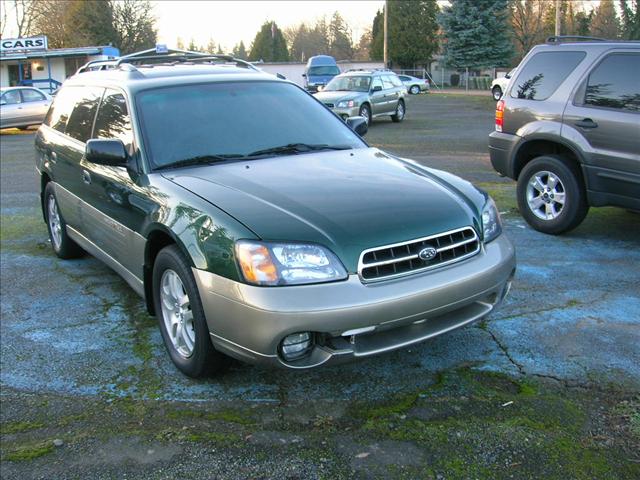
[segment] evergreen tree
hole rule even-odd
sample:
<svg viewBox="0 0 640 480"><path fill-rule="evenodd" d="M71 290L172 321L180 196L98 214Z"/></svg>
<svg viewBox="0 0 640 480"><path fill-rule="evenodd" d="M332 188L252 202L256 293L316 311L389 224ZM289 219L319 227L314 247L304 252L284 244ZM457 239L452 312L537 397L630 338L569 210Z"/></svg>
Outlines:
<svg viewBox="0 0 640 480"><path fill-rule="evenodd" d="M397 63L402 67L411 68L418 63L428 63L438 48L438 39L437 35L438 27L437 21L438 7L435 0L404 1L388 1L388 47L389 61ZM384 16L384 11L378 11L374 19L372 27L371 58L375 60L383 60Z"/></svg>
<svg viewBox="0 0 640 480"><path fill-rule="evenodd" d="M252 44L251 49L250 58L255 61L260 60L267 62L288 61L289 58L286 41L282 32L278 27L275 22L267 21L262 26L260 30L256 35Z"/></svg>
<svg viewBox="0 0 640 480"><path fill-rule="evenodd" d="M448 65L458 68L466 68L477 69L504 66L509 66L512 53L512 45L510 39L510 32L507 15L507 0L451 0L451 7L445 7L440 18L446 39L445 50L445 61Z"/></svg>
<svg viewBox="0 0 640 480"><path fill-rule="evenodd" d="M127 54L142 50L153 48L156 44L157 40L157 32L155 28L155 20L150 2L145 0L120 0L116 1L112 0L111 3L113 7L113 26L116 34L116 38L114 44L120 50L121 54Z"/></svg>
<svg viewBox="0 0 640 480"><path fill-rule="evenodd" d="M619 2L621 13L621 28L622 38L629 40L640 40L640 0L619 0Z"/></svg>
<svg viewBox="0 0 640 480"><path fill-rule="evenodd" d="M361 36L359 41L357 45L355 46L354 51L353 59L357 61L370 61L370 50L372 39L371 30L369 27Z"/></svg>
<svg viewBox="0 0 640 480"><path fill-rule="evenodd" d="M314 25L307 24L303 22L295 26L289 28L284 32L289 48L289 55L292 60L299 61L305 61L311 56L330 53L330 45L328 25L325 18L323 17L318 19Z"/></svg>
<svg viewBox="0 0 640 480"><path fill-rule="evenodd" d="M233 49L233 56L240 59L246 60L247 58L247 52L244 44L241 40L240 43L236 45Z"/></svg>
<svg viewBox="0 0 640 480"><path fill-rule="evenodd" d="M599 5L594 9L591 25L591 29L592 35L603 38L612 39L618 38L620 33L620 25L614 5L613 0L601 0Z"/></svg>
<svg viewBox="0 0 640 480"><path fill-rule="evenodd" d="M198 46L195 43L194 39L192 37L187 48L188 51L200 51Z"/></svg>
<svg viewBox="0 0 640 480"><path fill-rule="evenodd" d="M224 53L223 49L221 45L222 44L218 44L218 48L216 52L216 54L223 55Z"/></svg>
<svg viewBox="0 0 640 480"><path fill-rule="evenodd" d="M329 54L337 60L350 60L353 56L353 50L351 32L348 26L337 10L333 15L329 24L329 40L330 44L329 49Z"/></svg>
<svg viewBox="0 0 640 480"><path fill-rule="evenodd" d="M210 37L206 47L205 50L206 53L214 54L216 50L216 44L213 39L213 38Z"/></svg>
<svg viewBox="0 0 640 480"><path fill-rule="evenodd" d="M371 37L370 56L372 60L381 61L383 60L383 46L384 12L379 10L378 10L375 16L373 21L371 33Z"/></svg>
<svg viewBox="0 0 640 480"><path fill-rule="evenodd" d="M181 37L177 37L176 44L176 48L180 50L184 50L185 48L184 42L182 38Z"/></svg>

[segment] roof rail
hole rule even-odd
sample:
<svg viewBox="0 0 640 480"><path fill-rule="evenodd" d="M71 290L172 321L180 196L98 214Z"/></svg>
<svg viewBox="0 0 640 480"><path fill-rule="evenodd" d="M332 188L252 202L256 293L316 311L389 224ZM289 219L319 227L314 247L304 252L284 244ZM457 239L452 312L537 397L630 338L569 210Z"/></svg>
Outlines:
<svg viewBox="0 0 640 480"><path fill-rule="evenodd" d="M589 41L606 42L611 40L609 40L597 37L582 36L566 35L560 35L556 36L551 36L546 39L546 43L551 44L558 44L564 41L578 40L579 41Z"/></svg>
<svg viewBox="0 0 640 480"><path fill-rule="evenodd" d="M213 63L216 61L223 61L229 63L234 63L239 66L253 70L259 71L256 67L249 62L236 58L231 55L217 54L213 54L175 49L168 49L161 53L157 53L157 49L149 49L120 57L115 63L115 69L124 64L151 65L160 63L167 64L204 62L205 63Z"/></svg>

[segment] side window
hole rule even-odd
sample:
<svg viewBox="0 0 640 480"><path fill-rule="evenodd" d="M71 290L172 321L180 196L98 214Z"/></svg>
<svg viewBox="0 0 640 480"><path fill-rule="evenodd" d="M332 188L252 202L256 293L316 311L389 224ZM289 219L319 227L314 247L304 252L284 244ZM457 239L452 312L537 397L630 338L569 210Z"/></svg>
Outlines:
<svg viewBox="0 0 640 480"><path fill-rule="evenodd" d="M39 92L35 90L27 89L23 89L22 91L21 89L22 97L24 102L30 102L41 101L45 100L45 96Z"/></svg>
<svg viewBox="0 0 640 480"><path fill-rule="evenodd" d="M104 97L100 105L96 119L93 138L109 139L113 138L121 140L130 152L133 141L133 137L128 109L124 95L113 90L108 89L105 93Z"/></svg>
<svg viewBox="0 0 640 480"><path fill-rule="evenodd" d="M67 122L65 133L71 137L76 139L82 142L86 142L90 137L94 119L98 104L104 90L100 88L78 88L80 95L77 100Z"/></svg>
<svg viewBox="0 0 640 480"><path fill-rule="evenodd" d="M533 100L544 100L551 96L560 85L585 57L587 53L578 51L563 51L561 52L541 52L536 54L528 60L519 74L511 90L511 97L515 98Z"/></svg>
<svg viewBox="0 0 640 480"><path fill-rule="evenodd" d="M2 100L8 104L17 104L22 103L22 102L19 91L17 90L12 90L7 92L2 96Z"/></svg>
<svg viewBox="0 0 640 480"><path fill-rule="evenodd" d="M408 81L409 79L409 77L405 76L399 76L399 79L402 81Z"/></svg>
<svg viewBox="0 0 640 480"><path fill-rule="evenodd" d="M64 133L70 115L77 100L82 93L81 87L63 87L55 97L54 101L46 116L44 123L54 129Z"/></svg>
<svg viewBox="0 0 640 480"><path fill-rule="evenodd" d="M383 87L385 89L390 89L394 88L394 86L390 77L391 76L384 76L382 77Z"/></svg>
<svg viewBox="0 0 640 480"><path fill-rule="evenodd" d="M620 53L608 55L589 75L584 98L584 105L589 106L609 108L640 112L640 54Z"/></svg>
<svg viewBox="0 0 640 480"><path fill-rule="evenodd" d="M372 87L372 89L378 86L381 88L383 88L382 82L380 78L381 77L374 77L372 83L371 89Z"/></svg>
<svg viewBox="0 0 640 480"><path fill-rule="evenodd" d="M389 77L391 81L392 84L396 87L402 87L403 85L403 84L399 77L394 75L390 75Z"/></svg>

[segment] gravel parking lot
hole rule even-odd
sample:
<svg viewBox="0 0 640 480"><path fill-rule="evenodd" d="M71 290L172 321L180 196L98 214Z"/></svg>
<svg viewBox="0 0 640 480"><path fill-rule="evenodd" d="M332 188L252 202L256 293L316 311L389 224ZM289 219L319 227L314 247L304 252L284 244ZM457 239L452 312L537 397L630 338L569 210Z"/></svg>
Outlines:
<svg viewBox="0 0 640 480"><path fill-rule="evenodd" d="M518 269L511 295L493 317L412 348L347 365L305 372L269 370L236 363L224 377L195 382L178 373L167 355L154 319L146 315L142 302L115 273L91 257L61 262L52 254L37 203L39 184L34 172L33 135L4 133L1 138L0 373L1 468L3 478L411 478L458 479L477 478L640 479L640 215L617 208L593 209L579 228L563 237L548 237L529 228L516 211L513 181L499 178L488 163L487 136L492 129L494 102L487 96L431 94L409 97L407 119L398 125L384 119L373 124L366 139L373 145L459 175L487 189L498 202L507 232L517 247Z"/></svg>

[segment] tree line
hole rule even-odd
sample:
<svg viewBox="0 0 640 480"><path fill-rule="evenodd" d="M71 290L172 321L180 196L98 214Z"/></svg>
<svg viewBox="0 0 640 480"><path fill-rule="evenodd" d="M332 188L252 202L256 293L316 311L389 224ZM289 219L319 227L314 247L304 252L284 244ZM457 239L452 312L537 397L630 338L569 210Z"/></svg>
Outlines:
<svg viewBox="0 0 640 480"><path fill-rule="evenodd" d="M556 2L547 0L450 0L448 5L441 9L436 0L388 0L388 57L394 65L406 68L428 65L435 55L442 53L448 66L477 69L515 65L532 47L554 34ZM154 47L157 37L152 7L148 0L13 0L18 36L47 34L50 48L113 44L123 54ZM242 59L270 61L306 61L311 55L330 54L338 60L383 60L383 11L378 11L371 24L358 39L354 38L352 30L340 13L281 29L275 21L265 21L248 47L242 41L235 45L230 53ZM562 0L560 4L561 31L563 35L595 36L604 38L634 40L640 39L640 0L601 0L596 6L586 7L584 2ZM223 54L223 46L212 39L204 46L196 45L192 38L187 46L179 37L176 48ZM6 7L3 12L2 25L6 26Z"/></svg>

